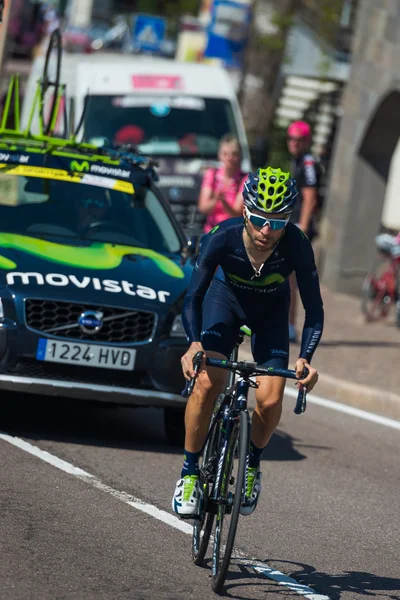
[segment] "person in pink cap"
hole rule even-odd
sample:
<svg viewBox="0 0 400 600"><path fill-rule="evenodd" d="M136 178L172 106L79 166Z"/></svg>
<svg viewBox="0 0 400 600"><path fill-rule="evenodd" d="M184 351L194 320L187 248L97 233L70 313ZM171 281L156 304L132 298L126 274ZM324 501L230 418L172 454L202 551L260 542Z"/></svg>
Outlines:
<svg viewBox="0 0 400 600"><path fill-rule="evenodd" d="M205 172L202 183L198 206L199 211L207 217L203 233L207 233L221 222L229 218L241 216L243 212L243 198L242 194L243 186L248 175L240 170L241 158L241 149L238 139L230 135L225 135L220 140L218 157L222 166L216 169L209 169Z"/></svg>
<svg viewBox="0 0 400 600"><path fill-rule="evenodd" d="M299 198L290 220L298 226L307 236L311 242L315 234L315 215L318 205L319 191L322 173L320 165L310 151L312 132L310 125L306 122L300 120L290 124L287 133L287 139L288 149L291 156L291 175L296 181L299 192ZM290 277L291 291L291 302L289 318L289 337L292 342L297 341L297 334L295 325L297 309L297 283L294 275Z"/></svg>

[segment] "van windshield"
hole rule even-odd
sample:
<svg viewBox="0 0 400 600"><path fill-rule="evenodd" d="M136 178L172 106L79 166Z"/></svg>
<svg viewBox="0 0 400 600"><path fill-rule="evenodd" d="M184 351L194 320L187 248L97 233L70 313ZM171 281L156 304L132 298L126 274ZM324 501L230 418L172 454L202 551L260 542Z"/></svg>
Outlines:
<svg viewBox="0 0 400 600"><path fill-rule="evenodd" d="M228 100L219 98L205 98L182 95L167 96L156 95L99 96L88 96L85 123L85 137L89 142L97 144L133 144L143 153L163 156L182 155L208 157L217 157L219 140L225 134L238 135L231 104Z"/></svg>

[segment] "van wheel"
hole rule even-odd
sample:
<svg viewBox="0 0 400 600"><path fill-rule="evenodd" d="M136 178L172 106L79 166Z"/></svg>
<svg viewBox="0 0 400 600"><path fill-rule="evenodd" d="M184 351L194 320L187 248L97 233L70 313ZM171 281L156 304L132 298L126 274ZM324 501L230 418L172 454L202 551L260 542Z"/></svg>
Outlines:
<svg viewBox="0 0 400 600"><path fill-rule="evenodd" d="M185 408L178 407L166 407L164 410L164 425L166 438L169 444L183 449L184 445L185 431L184 420Z"/></svg>

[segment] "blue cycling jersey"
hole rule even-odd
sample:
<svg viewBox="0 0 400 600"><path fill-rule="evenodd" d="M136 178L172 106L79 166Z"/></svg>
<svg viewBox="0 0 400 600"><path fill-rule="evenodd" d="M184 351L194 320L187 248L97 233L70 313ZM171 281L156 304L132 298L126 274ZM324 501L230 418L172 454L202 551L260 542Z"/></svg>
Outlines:
<svg viewBox="0 0 400 600"><path fill-rule="evenodd" d="M318 275L311 243L298 227L289 223L273 252L265 262L259 277L255 277L255 273L246 251L243 240L243 232L244 226L242 218L227 219L203 237L195 267L184 303L182 315L184 326L189 342L202 340L204 320L210 321L209 312L211 308L215 314L212 319L216 322L226 320L225 316L218 319L218 311L222 314L234 310L239 320L255 330L263 321L271 320L273 327L274 310L279 320L284 312L287 316L290 293L288 276L295 271L300 294L305 311L305 319L299 356L310 361L322 335L324 314ZM209 297L209 306L205 315L203 303L205 297ZM221 335L215 330L205 332L217 335ZM263 335L268 335L268 330Z"/></svg>

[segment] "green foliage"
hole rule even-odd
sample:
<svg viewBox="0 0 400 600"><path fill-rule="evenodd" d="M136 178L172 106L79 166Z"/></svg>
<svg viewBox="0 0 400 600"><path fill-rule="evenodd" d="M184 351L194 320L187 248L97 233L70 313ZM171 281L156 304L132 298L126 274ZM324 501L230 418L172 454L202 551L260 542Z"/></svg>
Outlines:
<svg viewBox="0 0 400 600"><path fill-rule="evenodd" d="M162 16L166 16L168 18L175 19L185 14L189 14L196 15L199 7L199 0L136 0L136 13L155 14Z"/></svg>
<svg viewBox="0 0 400 600"><path fill-rule="evenodd" d="M136 5L136 12L140 13L149 14L154 14L158 13L158 8L159 4L158 0L137 0Z"/></svg>
<svg viewBox="0 0 400 600"><path fill-rule="evenodd" d="M135 13L151 14L166 17L167 19L167 34L172 35L176 32L178 24L179 18L184 15L197 15L199 8L199 0L137 0Z"/></svg>
<svg viewBox="0 0 400 600"><path fill-rule="evenodd" d="M261 34L259 33L256 35L255 46L258 51L283 51L286 43L286 32L291 26L293 22L293 13L291 12L286 14L275 10L271 19L271 23L276 29L275 33L267 34Z"/></svg>
<svg viewBox="0 0 400 600"><path fill-rule="evenodd" d="M268 158L268 164L276 168L278 167L285 171L290 171L290 158L287 147L287 140L286 142L287 135L286 128L278 126L275 122L270 127L270 131L269 140L270 144Z"/></svg>

